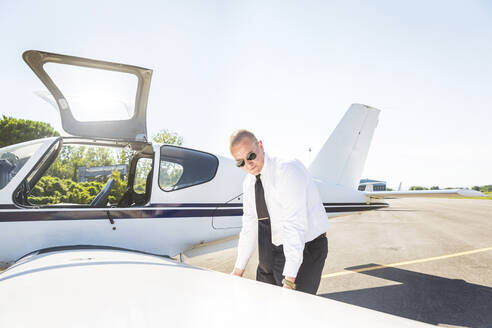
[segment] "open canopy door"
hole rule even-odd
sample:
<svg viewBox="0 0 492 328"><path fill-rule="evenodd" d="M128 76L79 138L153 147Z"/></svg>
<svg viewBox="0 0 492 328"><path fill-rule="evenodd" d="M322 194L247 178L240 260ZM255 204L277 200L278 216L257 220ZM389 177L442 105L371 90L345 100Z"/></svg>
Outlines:
<svg viewBox="0 0 492 328"><path fill-rule="evenodd" d="M48 89L60 113L63 129L71 135L83 137L113 139L129 141L147 141L146 120L146 110L152 74L152 70L134 66L32 50L23 53L23 58Z"/></svg>

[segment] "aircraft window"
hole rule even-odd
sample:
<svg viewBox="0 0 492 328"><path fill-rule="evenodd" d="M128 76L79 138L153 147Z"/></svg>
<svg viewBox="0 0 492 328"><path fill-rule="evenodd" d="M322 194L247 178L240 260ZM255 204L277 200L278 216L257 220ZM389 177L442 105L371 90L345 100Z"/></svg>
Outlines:
<svg viewBox="0 0 492 328"><path fill-rule="evenodd" d="M38 142L21 145L8 146L0 149L0 189L3 189L19 171L34 153L47 141L42 140Z"/></svg>
<svg viewBox="0 0 492 328"><path fill-rule="evenodd" d="M129 119L134 115L136 91L138 84L138 79L135 75L128 73L110 71L72 65L53 63L45 63L43 67L53 81L59 86L63 86L62 92L75 119L79 121L84 121L125 120ZM59 108L51 95L39 95L44 98L56 108Z"/></svg>
<svg viewBox="0 0 492 328"><path fill-rule="evenodd" d="M88 207L110 179L115 180L108 198L109 204L117 204L122 197L127 187L128 165L130 152L124 148L100 146L69 144L64 144L57 157L48 168L40 168L46 170L40 173L41 177L31 189L27 199L30 205L47 206Z"/></svg>
<svg viewBox="0 0 492 328"><path fill-rule="evenodd" d="M135 178L133 186L135 193L140 194L146 194L147 183L151 182L147 180L151 178L149 175L152 165L152 158L140 158L137 163L135 173Z"/></svg>
<svg viewBox="0 0 492 328"><path fill-rule="evenodd" d="M178 186L176 186L183 173L183 167L176 163L161 160L160 164L159 185L163 190L168 191L176 190Z"/></svg>
<svg viewBox="0 0 492 328"><path fill-rule="evenodd" d="M204 152L173 146L166 145L161 147L161 154L159 176L159 187L165 191L172 191L185 188L191 186L201 184L210 181L215 176L218 166L218 159L213 155Z"/></svg>

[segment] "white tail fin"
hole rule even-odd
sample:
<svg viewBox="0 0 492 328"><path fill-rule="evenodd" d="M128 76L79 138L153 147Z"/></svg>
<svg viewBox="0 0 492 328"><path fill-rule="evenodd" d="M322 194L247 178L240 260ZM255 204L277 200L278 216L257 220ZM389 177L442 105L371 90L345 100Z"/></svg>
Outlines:
<svg viewBox="0 0 492 328"><path fill-rule="evenodd" d="M373 135L378 122L378 118L380 110L361 104L352 104L346 113L311 164L309 170L313 177L321 180L328 181L354 189L357 189Z"/></svg>

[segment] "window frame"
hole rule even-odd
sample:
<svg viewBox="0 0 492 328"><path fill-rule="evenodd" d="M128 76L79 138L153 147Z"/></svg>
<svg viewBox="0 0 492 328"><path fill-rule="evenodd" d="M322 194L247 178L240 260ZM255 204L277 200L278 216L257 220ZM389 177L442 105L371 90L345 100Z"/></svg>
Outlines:
<svg viewBox="0 0 492 328"><path fill-rule="evenodd" d="M32 190L42 176L43 174L56 159L63 146L63 137L57 137L45 151L31 168L27 174L22 178L21 182L14 191L12 195L13 203L24 208L39 208L39 206L30 204L28 198Z"/></svg>
<svg viewBox="0 0 492 328"><path fill-rule="evenodd" d="M218 171L219 166L220 162L218 158L214 154L207 152L190 148L167 144L164 144L159 149L159 158L158 169L157 184L161 190L168 193L178 191L210 182L214 179ZM213 175L209 179L204 181L179 188L171 190L166 190L162 188L159 182L160 175L161 169L161 160L162 152L165 147L175 148L193 152L205 154L211 156L215 161L215 169ZM185 168L181 163L177 163L183 167L183 172L185 172ZM176 162L167 161L169 162L174 163Z"/></svg>
<svg viewBox="0 0 492 328"><path fill-rule="evenodd" d="M141 194L135 191L135 181L137 172L137 168L138 162L142 159L149 159L151 162L151 166L148 174L153 174L154 166L154 157L152 156L147 156L143 154L139 153L141 154L134 155L135 159L134 168L133 166L131 167L132 171L131 178L132 179L131 184L131 189L133 193L140 195L145 195L145 192ZM128 186L130 186L130 181L128 178ZM152 178L150 182L152 185ZM128 177L129 179L130 177L130 173ZM144 187L147 188L147 186Z"/></svg>
<svg viewBox="0 0 492 328"><path fill-rule="evenodd" d="M35 156L46 143L46 140L40 139L34 139L36 140L31 140L3 147L0 149L5 150L0 155L4 153L6 149L12 149L12 148L16 149L23 148L27 146L30 146L37 143L39 145L36 150L32 153L22 166L17 171L4 186L0 188L0 191L3 192L7 189L12 182L17 178L19 173L31 159L34 155ZM31 175L33 171L46 156L46 154L52 150L55 143L61 139L61 137L55 137L55 139L51 142L32 166L26 174L22 176L21 183L26 177ZM15 189L19 187L18 185Z"/></svg>

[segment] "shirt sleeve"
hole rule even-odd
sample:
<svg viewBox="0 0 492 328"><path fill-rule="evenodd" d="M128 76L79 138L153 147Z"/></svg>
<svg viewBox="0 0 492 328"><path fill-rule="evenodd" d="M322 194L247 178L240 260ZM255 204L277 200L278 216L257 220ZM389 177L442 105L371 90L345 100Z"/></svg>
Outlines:
<svg viewBox="0 0 492 328"><path fill-rule="evenodd" d="M296 277L303 260L304 242L304 235L308 228L307 217L307 197L308 183L306 174L301 168L297 167L296 163L292 162L285 166L279 173L283 175L279 178L279 201L281 202L283 211L282 213L283 217L282 231L283 237L283 248L286 261L283 272L284 276Z"/></svg>
<svg viewBox="0 0 492 328"><path fill-rule="evenodd" d="M239 238L238 247L238 253L235 265L236 268L243 270L246 266L252 253L255 248L255 243L257 239L258 228L255 204L251 198L251 192L250 183L249 185L246 179L243 185L243 206L242 227Z"/></svg>

